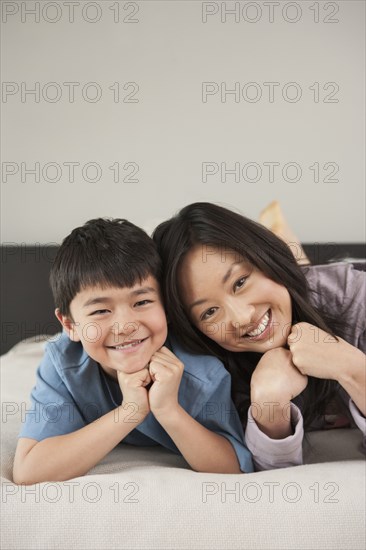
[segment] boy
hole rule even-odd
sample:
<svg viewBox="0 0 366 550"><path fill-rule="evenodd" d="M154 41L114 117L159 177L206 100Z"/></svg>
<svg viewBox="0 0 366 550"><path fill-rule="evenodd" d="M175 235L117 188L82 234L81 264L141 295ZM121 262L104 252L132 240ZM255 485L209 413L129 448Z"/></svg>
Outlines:
<svg viewBox="0 0 366 550"><path fill-rule="evenodd" d="M184 352L170 335L167 340L167 324L159 289L160 259L153 242L144 231L125 220L100 219L92 220L75 230L63 241L51 270L50 281L56 305L55 313L65 330L59 339L47 344L45 355L37 372L36 386L32 390L32 408L20 432L14 463L13 475L15 483L30 484L45 481L61 481L84 475L100 461L120 442L146 446L160 444L173 451L180 452L195 471L234 473L253 471L251 457L243 442L244 438L239 419L230 397L230 376L219 361L211 357L194 356Z"/></svg>

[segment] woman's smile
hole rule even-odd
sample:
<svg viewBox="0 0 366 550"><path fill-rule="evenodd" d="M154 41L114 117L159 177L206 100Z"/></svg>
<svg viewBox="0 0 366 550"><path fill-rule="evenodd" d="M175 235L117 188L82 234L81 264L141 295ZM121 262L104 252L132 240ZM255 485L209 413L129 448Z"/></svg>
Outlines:
<svg viewBox="0 0 366 550"><path fill-rule="evenodd" d="M271 327L271 310L268 310L265 314L260 320L257 324L257 327L253 330L249 330L242 336L245 338L249 338L253 341L254 340L258 341L260 339L265 338Z"/></svg>
<svg viewBox="0 0 366 550"><path fill-rule="evenodd" d="M213 249L211 254L203 257L201 245L196 245L184 257L179 274L179 280L182 299L191 321L197 328L222 347L230 351L254 351L263 353L273 348L284 346L287 342L287 337L291 329L292 311L290 295L285 287L273 281L234 252L223 251L219 248Z"/></svg>

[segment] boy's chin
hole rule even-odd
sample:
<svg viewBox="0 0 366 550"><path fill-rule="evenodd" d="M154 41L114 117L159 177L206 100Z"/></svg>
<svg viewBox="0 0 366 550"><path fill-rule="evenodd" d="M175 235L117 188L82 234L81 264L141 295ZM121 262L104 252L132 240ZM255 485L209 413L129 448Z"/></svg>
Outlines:
<svg viewBox="0 0 366 550"><path fill-rule="evenodd" d="M140 371L145 370L143 369L148 368L148 364L147 364L143 366L139 365L136 365L134 368L133 366L124 368L119 368L118 371L127 374L133 374Z"/></svg>
<svg viewBox="0 0 366 550"><path fill-rule="evenodd" d="M116 368L108 366L102 365L101 364L101 368L111 377L117 381L118 379L117 373L120 372L128 375L133 374L139 371L142 371L147 365L143 367L141 367L141 365L132 366L128 367L122 367Z"/></svg>
<svg viewBox="0 0 366 550"><path fill-rule="evenodd" d="M160 349L165 344L166 337L159 347L151 352L151 350L147 353L143 354L139 357L131 358L124 358L123 364L116 363L112 366L108 366L102 365L103 370L111 376L117 380L117 372L128 374L132 374L143 370L149 366L152 357L154 353Z"/></svg>

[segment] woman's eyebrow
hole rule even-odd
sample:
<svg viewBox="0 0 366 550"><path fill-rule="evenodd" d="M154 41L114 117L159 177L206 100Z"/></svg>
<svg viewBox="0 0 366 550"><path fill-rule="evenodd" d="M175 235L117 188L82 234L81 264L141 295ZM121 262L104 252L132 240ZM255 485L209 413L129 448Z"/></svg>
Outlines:
<svg viewBox="0 0 366 550"><path fill-rule="evenodd" d="M233 268L244 263L244 260L239 260L241 261L237 261L233 262L224 276L222 280L222 284L225 284L230 277L232 273ZM206 302L208 300L206 299L199 299L191 304L189 307L189 312L191 311L194 306L200 305Z"/></svg>
<svg viewBox="0 0 366 550"><path fill-rule="evenodd" d="M199 299L201 300L198 300L192 303L189 307L189 312L191 312L192 308L193 308L206 302L208 300L204 299Z"/></svg>
<svg viewBox="0 0 366 550"><path fill-rule="evenodd" d="M222 280L222 284L225 284L231 276L233 268L244 263L244 260L240 260L240 261L233 262L228 270L224 276Z"/></svg>

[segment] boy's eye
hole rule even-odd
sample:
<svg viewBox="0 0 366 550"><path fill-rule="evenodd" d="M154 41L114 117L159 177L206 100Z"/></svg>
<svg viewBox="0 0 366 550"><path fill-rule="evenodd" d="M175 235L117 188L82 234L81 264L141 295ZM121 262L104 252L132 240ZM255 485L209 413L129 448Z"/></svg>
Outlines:
<svg viewBox="0 0 366 550"><path fill-rule="evenodd" d="M234 291L238 290L244 286L248 277L249 276L244 276L242 277L234 283L233 288Z"/></svg>
<svg viewBox="0 0 366 550"><path fill-rule="evenodd" d="M201 319L203 321L208 319L209 318L216 312L217 308L215 307L211 307L202 314Z"/></svg>
<svg viewBox="0 0 366 550"><path fill-rule="evenodd" d="M103 314L107 312L109 312L109 310L105 309L99 309L101 310L97 310L91 313L90 315L98 315Z"/></svg>

